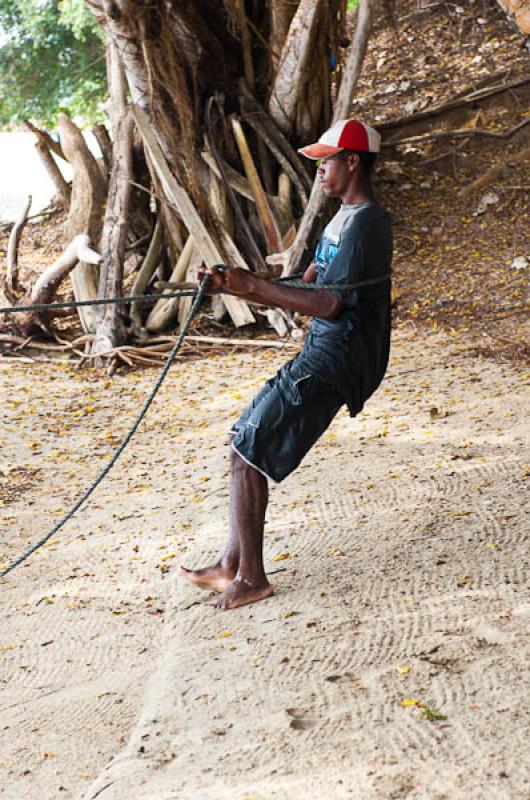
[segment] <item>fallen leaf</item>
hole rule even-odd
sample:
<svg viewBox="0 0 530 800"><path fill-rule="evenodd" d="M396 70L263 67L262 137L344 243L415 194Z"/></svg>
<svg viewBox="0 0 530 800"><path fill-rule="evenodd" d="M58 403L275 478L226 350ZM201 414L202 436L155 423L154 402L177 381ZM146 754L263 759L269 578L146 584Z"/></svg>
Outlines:
<svg viewBox="0 0 530 800"><path fill-rule="evenodd" d="M418 707L422 705L421 701L415 698L405 698L400 701L402 707L407 708L414 707Z"/></svg>
<svg viewBox="0 0 530 800"><path fill-rule="evenodd" d="M283 552L273 556L271 560L277 562L285 560L289 558L293 557L294 554L290 552Z"/></svg>

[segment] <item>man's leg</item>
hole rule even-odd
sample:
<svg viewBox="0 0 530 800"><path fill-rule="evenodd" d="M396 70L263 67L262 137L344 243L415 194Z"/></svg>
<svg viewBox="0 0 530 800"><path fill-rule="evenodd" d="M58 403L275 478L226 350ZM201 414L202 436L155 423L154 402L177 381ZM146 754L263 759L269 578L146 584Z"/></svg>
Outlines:
<svg viewBox="0 0 530 800"><path fill-rule="evenodd" d="M223 592L230 586L229 595L219 598L218 607L230 608L268 596L272 591L264 572L262 554L264 521L268 498L268 488L266 478L241 458L236 451L230 448L231 479L230 484L229 519L229 528L228 539L222 555L213 566L196 570L189 570L181 566L180 573L194 584L202 588Z"/></svg>
<svg viewBox="0 0 530 800"><path fill-rule="evenodd" d="M216 602L218 608L229 609L257 601L271 595L273 590L266 577L263 564L263 540L265 516L268 500L268 489L267 478L248 463L231 447L230 514L229 518L230 532L227 550L232 540L238 551L239 560L237 573Z"/></svg>

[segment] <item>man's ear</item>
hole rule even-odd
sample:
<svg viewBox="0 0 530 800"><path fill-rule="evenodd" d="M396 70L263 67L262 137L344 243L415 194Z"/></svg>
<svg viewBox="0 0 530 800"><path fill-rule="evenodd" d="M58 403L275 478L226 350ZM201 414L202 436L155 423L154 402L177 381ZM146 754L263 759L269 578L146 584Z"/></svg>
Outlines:
<svg viewBox="0 0 530 800"><path fill-rule="evenodd" d="M351 153L348 160L348 167L349 171L353 173L355 171L359 168L360 162L360 157L358 153Z"/></svg>

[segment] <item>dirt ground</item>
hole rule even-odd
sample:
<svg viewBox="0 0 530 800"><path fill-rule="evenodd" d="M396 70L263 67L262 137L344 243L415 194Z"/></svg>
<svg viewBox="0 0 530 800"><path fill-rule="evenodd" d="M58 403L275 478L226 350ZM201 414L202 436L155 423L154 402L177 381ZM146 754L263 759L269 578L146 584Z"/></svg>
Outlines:
<svg viewBox="0 0 530 800"><path fill-rule="evenodd" d="M211 597L177 578L177 563L193 566L212 560L222 545L227 517L228 463L224 433L259 386L295 350L204 348L173 367L154 405L118 465L86 506L56 537L1 582L2 620L0 678L0 787L6 800L155 800L526 800L530 795L528 760L529 477L528 266L514 266L515 259L529 259L530 125L508 138L419 139L385 150L378 173L379 196L394 218L394 329L390 366L383 384L354 420L343 411L294 475L272 489L264 554L276 595L262 603L225 614L214 610ZM76 358L28 347L16 354L0 342L0 400L3 412L0 458L1 562L6 564L55 523L102 467L124 435L156 378L153 369L120 370L110 381L102 371L76 367ZM386 125L404 114L419 113L474 87L528 76L529 55L522 39L495 4L439 4L427 15L415 1L401 4L398 34L379 17L353 112L384 128L386 143L395 135ZM407 128L411 137L464 128L504 131L528 118L529 84ZM20 251L23 278L41 270L60 249L59 217L44 226L27 226ZM504 165L494 181L468 193L471 183L501 161ZM205 316L194 331L217 333Z"/></svg>

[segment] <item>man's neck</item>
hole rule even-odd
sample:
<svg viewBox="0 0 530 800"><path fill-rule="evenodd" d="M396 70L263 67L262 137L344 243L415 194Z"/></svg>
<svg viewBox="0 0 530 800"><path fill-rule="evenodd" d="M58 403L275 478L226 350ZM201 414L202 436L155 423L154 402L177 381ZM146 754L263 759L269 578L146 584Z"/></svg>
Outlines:
<svg viewBox="0 0 530 800"><path fill-rule="evenodd" d="M375 202L375 198L373 192L364 190L357 186L350 186L340 198L343 204L352 205L354 204L371 203Z"/></svg>

